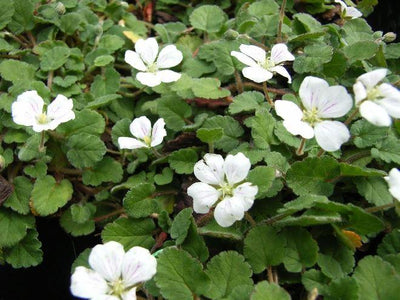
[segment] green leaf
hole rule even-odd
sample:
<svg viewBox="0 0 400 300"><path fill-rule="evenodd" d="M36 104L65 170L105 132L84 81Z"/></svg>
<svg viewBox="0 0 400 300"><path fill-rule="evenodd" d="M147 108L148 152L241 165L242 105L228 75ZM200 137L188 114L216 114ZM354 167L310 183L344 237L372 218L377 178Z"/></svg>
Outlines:
<svg viewBox="0 0 400 300"><path fill-rule="evenodd" d="M264 101L264 95L259 92L253 91L247 91L238 95L233 98L233 102L229 105L229 113L232 114L236 114L244 112L252 112L257 110Z"/></svg>
<svg viewBox="0 0 400 300"><path fill-rule="evenodd" d="M266 110L257 110L255 116L247 119L245 122L246 126L251 128L251 134L254 140L255 146L262 149L269 149L270 145L277 144L277 140L274 135L274 130L276 121L274 117Z"/></svg>
<svg viewBox="0 0 400 300"><path fill-rule="evenodd" d="M348 277L343 277L332 281L329 285L329 286L324 296L324 299L331 300L341 299L352 300L358 300L359 287L356 282L354 278Z"/></svg>
<svg viewBox="0 0 400 300"><path fill-rule="evenodd" d="M223 238L236 241L240 241L243 239L243 235L242 231L238 228L234 226L228 227L222 227L218 225L214 219L204 226L198 228L198 230L199 234L218 238Z"/></svg>
<svg viewBox="0 0 400 300"><path fill-rule="evenodd" d="M30 211L29 202L33 186L29 179L23 176L18 176L13 179L14 192L10 196L4 203L4 207L8 207L17 212L21 214L28 214Z"/></svg>
<svg viewBox="0 0 400 300"><path fill-rule="evenodd" d="M73 236L80 236L87 235L91 233L95 230L95 224L94 220L91 219L84 223L79 223L74 221L72 214L71 208L67 209L69 210L64 211L60 219L60 224L63 229L68 233L69 233Z"/></svg>
<svg viewBox="0 0 400 300"><path fill-rule="evenodd" d="M294 22L297 23L295 22L301 23L302 28L303 27L306 32L317 32L322 30L322 28L321 23L314 18L309 14L303 13L298 13L294 15L293 16ZM300 24L296 24L293 26L298 27Z"/></svg>
<svg viewBox="0 0 400 300"><path fill-rule="evenodd" d="M122 244L126 250L131 248L135 246L140 246L149 249L154 245L153 232L155 228L155 225L151 218L141 219L121 218L111 223L107 224L101 234L102 239L104 243L111 241L116 241Z"/></svg>
<svg viewBox="0 0 400 300"><path fill-rule="evenodd" d="M75 119L68 122L62 124L57 128L57 132L67 135L71 135L79 133L86 133L88 134L99 135L103 133L105 128L105 122L103 116L95 111L87 109L83 110L75 113Z"/></svg>
<svg viewBox="0 0 400 300"><path fill-rule="evenodd" d="M101 160L106 151L106 148L102 140L98 137L90 134L84 133L81 133L70 136L66 144L68 148L67 155L68 160L74 167L79 168L90 167L94 166L97 162Z"/></svg>
<svg viewBox="0 0 400 300"><path fill-rule="evenodd" d="M129 215L136 218L146 217L153 213L158 212L158 205L156 201L153 196L155 189L154 185L149 183L143 183L138 185L137 185L130 189L125 196L123 202L124 207Z"/></svg>
<svg viewBox="0 0 400 300"><path fill-rule="evenodd" d="M396 229L391 232L384 237L382 241L379 245L377 251L378 254L383 257L383 256L391 254L396 254L400 253L400 230Z"/></svg>
<svg viewBox="0 0 400 300"><path fill-rule="evenodd" d="M132 121L129 119L125 118L118 121L115 124L112 128L111 135L114 145L118 146L118 138L121 137L130 137L133 135L132 134L129 129L129 125L130 125Z"/></svg>
<svg viewBox="0 0 400 300"><path fill-rule="evenodd" d="M322 69L323 64L328 63L332 58L333 53L333 49L331 46L324 44L314 44L304 47L304 54L297 57L293 64L294 70L298 73L316 73Z"/></svg>
<svg viewBox="0 0 400 300"><path fill-rule="evenodd" d="M198 157L197 152L192 149L188 148L185 148L171 153L168 159L170 166L177 174L189 174L193 173L195 163L198 161Z"/></svg>
<svg viewBox="0 0 400 300"><path fill-rule="evenodd" d="M330 278L326 277L321 271L313 269L310 269L302 274L302 280L301 278L302 283L306 289L306 290L310 292L314 290L315 288L317 289L319 294L325 294L325 293L327 289L327 285L330 281Z"/></svg>
<svg viewBox="0 0 400 300"><path fill-rule="evenodd" d="M286 291L278 285L274 283L269 283L266 281L260 281L255 287L255 289L250 298L250 300L290 300L291 298L287 291Z"/></svg>
<svg viewBox="0 0 400 300"><path fill-rule="evenodd" d="M66 179L61 180L60 182L56 182L55 178L49 175L37 179L33 187L31 198L33 207L38 214L42 216L46 216L56 212L60 208L64 206L72 197L73 189L71 182Z"/></svg>
<svg viewBox="0 0 400 300"><path fill-rule="evenodd" d="M10 247L16 244L24 238L27 233L28 229L34 228L35 222L35 218L31 215L26 216L18 214L10 210L0 208L0 233L1 231L0 240L0 247Z"/></svg>
<svg viewBox="0 0 400 300"><path fill-rule="evenodd" d="M33 135L27 139L25 144L21 147L18 153L18 159L22 161L29 161L39 156L40 154L39 150L40 138L40 134L37 134Z"/></svg>
<svg viewBox="0 0 400 300"><path fill-rule="evenodd" d="M345 163L340 163L340 176L354 177L358 176L369 177L385 176L386 172L380 170L369 168L360 167L358 166Z"/></svg>
<svg viewBox="0 0 400 300"><path fill-rule="evenodd" d="M35 178L44 177L47 173L47 165L46 163L42 161L38 161L34 166L30 165L24 168L24 173L29 176L33 178Z"/></svg>
<svg viewBox="0 0 400 300"><path fill-rule="evenodd" d="M164 167L161 174L156 174L154 177L154 182L158 185L164 185L168 184L172 182L174 173L170 168L166 167L165 169Z"/></svg>
<svg viewBox="0 0 400 300"><path fill-rule="evenodd" d="M112 158L107 156L100 161L96 163L93 167L84 171L82 175L82 182L87 185L97 186L104 182L110 182L117 183L121 181L123 174L123 170L121 164Z"/></svg>
<svg viewBox="0 0 400 300"><path fill-rule="evenodd" d="M38 239L38 232L35 230L29 230L26 236L17 244L10 248L5 248L5 258L7 263L11 264L13 268L26 268L39 265L43 259L43 251L40 249L42 244Z"/></svg>
<svg viewBox="0 0 400 300"><path fill-rule="evenodd" d="M77 203L79 204L75 204L71 205L70 209L73 222L79 223L81 224L86 222L90 220L89 219L93 217L96 211L96 207L94 204L90 203Z"/></svg>
<svg viewBox="0 0 400 300"><path fill-rule="evenodd" d="M91 248L87 248L78 255L78 256L74 261L71 267L71 274L73 274L76 268L76 267L81 266L88 268L91 268L88 261L89 257L90 254L92 249Z"/></svg>
<svg viewBox="0 0 400 300"><path fill-rule="evenodd" d="M340 168L338 163L334 158L328 157L324 157L320 158L307 158L302 161L294 163L288 171L286 180L288 185L296 195L319 194L328 196L332 194L334 186L334 184L328 181L340 175Z"/></svg>
<svg viewBox="0 0 400 300"><path fill-rule="evenodd" d="M339 78L343 76L347 68L347 60L345 56L340 52L335 52L332 57L331 61L323 65L323 72L326 76L335 78Z"/></svg>
<svg viewBox="0 0 400 300"><path fill-rule="evenodd" d="M101 55L103 56L98 56L94 61L94 65L98 67L103 67L109 64L114 62L115 60L113 56L111 55Z"/></svg>
<svg viewBox="0 0 400 300"><path fill-rule="evenodd" d="M355 178L354 181L356 185L358 193L364 197L368 202L377 206L388 204L393 202L393 198L388 189L387 184L383 178L377 177L361 177L359 178Z"/></svg>
<svg viewBox="0 0 400 300"><path fill-rule="evenodd" d="M118 90L120 86L120 73L115 70L112 66L106 66L108 67L104 67L104 71L101 75L97 75L94 80L91 86L91 90L90 90L96 98L107 95L111 94L115 94Z"/></svg>
<svg viewBox="0 0 400 300"><path fill-rule="evenodd" d="M243 256L234 251L225 251L227 252L222 252L212 258L208 263L206 273L211 281L210 288L205 295L207 297L211 299L219 299L227 296L231 294L236 286L247 285L253 285L253 280L251 279L252 271L249 264L245 261Z"/></svg>
<svg viewBox="0 0 400 300"><path fill-rule="evenodd" d="M400 164L400 144L398 139L392 136L390 136L384 140L381 145L380 145L376 148L371 148L371 153L372 157L381 159L387 163L392 162L399 164Z"/></svg>
<svg viewBox="0 0 400 300"><path fill-rule="evenodd" d="M217 141L222 138L223 134L223 132L222 128L201 128L197 130L196 135L202 142L209 143L213 143Z"/></svg>
<svg viewBox="0 0 400 300"><path fill-rule="evenodd" d="M285 238L279 235L276 229L270 226L262 225L250 230L244 241L244 255L252 267L253 271L257 274L262 272L269 266L274 266L283 262L285 253Z"/></svg>
<svg viewBox="0 0 400 300"><path fill-rule="evenodd" d="M386 139L388 135L388 131L389 131L387 127L379 127L374 125L363 119L357 121L352 125L350 131L353 138L354 136L354 144L359 148L364 148L376 145L380 141Z"/></svg>
<svg viewBox="0 0 400 300"><path fill-rule="evenodd" d="M160 117L164 118L167 127L171 129L179 132L186 123L186 119L192 115L192 109L187 103L182 100L176 99L176 97L164 97L159 99L157 107L157 111Z"/></svg>
<svg viewBox="0 0 400 300"><path fill-rule="evenodd" d="M172 224L170 231L171 238L175 239L176 246L182 244L184 240L185 240L188 233L189 228L192 221L191 217L192 217L193 210L190 208L186 208L182 210L176 215L176 216Z"/></svg>
<svg viewBox="0 0 400 300"><path fill-rule="evenodd" d="M347 46L343 48L344 55L349 59L350 63L352 63L356 61L368 59L374 56L378 50L379 47L378 44L372 41L359 41Z"/></svg>
<svg viewBox="0 0 400 300"><path fill-rule="evenodd" d="M275 179L275 169L270 167L264 166L257 166L249 172L249 174L247 180L258 187L258 194L256 195L256 199L263 198L267 196L269 190L272 185L272 184Z"/></svg>
<svg viewBox="0 0 400 300"><path fill-rule="evenodd" d="M106 34L102 36L99 43L99 48L103 48L107 50L110 54L121 48L122 48L125 43L124 39L116 35Z"/></svg>
<svg viewBox="0 0 400 300"><path fill-rule="evenodd" d="M400 276L389 263L385 262L382 258L375 256L367 256L360 261L354 272L353 278L356 280L359 287L358 299L368 300L383 299L397 299L400 292Z"/></svg>
<svg viewBox="0 0 400 300"><path fill-rule="evenodd" d="M14 6L9 4L11 3L7 0L0 0L0 29L3 29L11 20L14 13Z"/></svg>
<svg viewBox="0 0 400 300"><path fill-rule="evenodd" d="M40 67L43 71L47 71L56 70L65 64L70 54L70 49L66 47L59 47L57 46L45 52L41 59Z"/></svg>
<svg viewBox="0 0 400 300"><path fill-rule="evenodd" d="M12 60L13 59L3 60L0 64L0 73L1 77L8 81L15 83L19 81L29 81L34 80L35 75L36 67L32 65L22 61Z"/></svg>
<svg viewBox="0 0 400 300"><path fill-rule="evenodd" d="M221 83L218 79L214 78L202 78L198 79L193 79L193 83L192 90L195 96L198 97L208 99L216 99L223 98L229 96L231 94L229 90L220 88Z"/></svg>
<svg viewBox="0 0 400 300"><path fill-rule="evenodd" d="M18 34L22 33L23 31L27 31L33 29L34 25L34 10L35 8L33 2L30 0L13 0L12 3L14 6L15 11L12 17L12 21L8 25L8 27L13 33Z"/></svg>
<svg viewBox="0 0 400 300"><path fill-rule="evenodd" d="M203 5L193 10L189 18L190 23L194 28L209 32L210 33L214 32L218 32L221 28L225 21L226 17L225 13L223 12L221 8L215 5Z"/></svg>
<svg viewBox="0 0 400 300"><path fill-rule="evenodd" d="M70 12L72 13L67 13L61 16L59 28L61 29L61 31L69 35L73 35L76 31L80 29L84 20L80 14L76 12Z"/></svg>
<svg viewBox="0 0 400 300"><path fill-rule="evenodd" d="M210 284L210 280L203 270L201 264L197 260L193 258L185 251L172 248L167 248L160 253L157 260L157 272L155 278L156 283L163 297L168 299L193 300L193 294L200 296L208 291Z"/></svg>
<svg viewBox="0 0 400 300"><path fill-rule="evenodd" d="M373 35L373 32L371 28L368 24L365 19L361 18L357 18L349 20L343 25L342 29L344 33L343 36L348 45L350 45L354 43L359 41L363 41L367 40L374 41L375 39Z"/></svg>
<svg viewBox="0 0 400 300"><path fill-rule="evenodd" d="M265 15L279 13L279 5L273 0L263 0L261 1L255 2L249 5L248 10L249 13L257 17L261 17Z"/></svg>

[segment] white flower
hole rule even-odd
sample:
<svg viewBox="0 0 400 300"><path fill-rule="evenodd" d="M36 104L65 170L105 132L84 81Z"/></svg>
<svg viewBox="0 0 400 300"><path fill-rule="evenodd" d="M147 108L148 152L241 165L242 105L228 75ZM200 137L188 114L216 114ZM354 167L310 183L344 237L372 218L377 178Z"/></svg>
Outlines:
<svg viewBox="0 0 400 300"><path fill-rule="evenodd" d="M119 137L118 142L120 149L128 149L147 148L154 147L162 143L164 137L166 136L165 123L163 118L158 119L152 129L150 120L145 116L143 116L138 118L134 119L130 125L130 131L135 138L127 137Z"/></svg>
<svg viewBox="0 0 400 300"><path fill-rule="evenodd" d="M150 253L147 249L140 247L134 247L125 253L122 244L112 241L102 245L98 245L93 248L89 256L89 263L91 269L81 266L77 267L72 275L70 288L73 295L78 297L91 299L118 300L136 300L136 289L137 285L152 278L156 272L157 261Z"/></svg>
<svg viewBox="0 0 400 300"><path fill-rule="evenodd" d="M341 0L335 0L335 2L340 4L341 8L342 19L343 18L352 18L350 19L358 18L362 16L362 13L357 9L353 7L349 6L348 6Z"/></svg>
<svg viewBox="0 0 400 300"><path fill-rule="evenodd" d="M204 214L209 212L211 207L218 202L215 208L214 216L218 224L223 227L230 227L234 222L242 219L245 211L249 210L253 204L256 195L258 191L258 187L248 182L243 182L247 176L251 166L249 159L241 153L234 155L228 155L224 161L222 155L214 154L206 154L202 160L197 162L194 167L194 175L201 181L191 185L187 190L187 194L193 198L193 207L195 212Z"/></svg>
<svg viewBox="0 0 400 300"><path fill-rule="evenodd" d="M35 132L40 132L44 130L53 130L60 124L76 118L74 112L72 111L73 103L72 99L69 99L62 95L57 95L54 101L47 106L47 111L43 111L44 105L43 99L38 95L37 91L33 90L31 91L27 91L18 96L16 101L12 103L11 109L13 120L16 124L27 126L31 126Z"/></svg>
<svg viewBox="0 0 400 300"><path fill-rule="evenodd" d="M165 46L158 54L159 47L155 38L149 38L145 40L140 39L136 42L135 47L136 52L128 49L125 53L125 61L133 67L141 72L137 73L136 78L141 84L153 87L159 85L161 82L168 83L180 80L181 74L170 70L159 70L161 69L165 69L173 67L177 65L181 62L183 57L181 51L177 50L176 46L172 45Z"/></svg>
<svg viewBox="0 0 400 300"><path fill-rule="evenodd" d="M300 87L299 94L305 110L301 110L294 102L282 100L275 101L275 105L276 113L284 119L283 124L288 131L294 135L300 135L306 139L310 139L315 136L316 140L320 147L326 151L335 151L339 149L343 143L349 140L350 136L349 130L342 122L326 120L324 119L338 118L343 116L352 108L352 99L343 86L329 86L325 80L319 78L308 76L303 81Z"/></svg>
<svg viewBox="0 0 400 300"><path fill-rule="evenodd" d="M377 69L364 74L358 77L353 87L356 103L359 107L361 116L363 117L376 126L390 126L392 121L391 117L396 118L400 118L400 91L391 85L386 83L377 84L387 75L387 69Z"/></svg>
<svg viewBox="0 0 400 300"><path fill-rule="evenodd" d="M384 178L387 182L389 186L389 191L394 198L398 201L400 201L400 172L398 169L394 168L389 172L389 175L384 177Z"/></svg>
<svg viewBox="0 0 400 300"><path fill-rule="evenodd" d="M273 77L274 73L277 73L287 78L289 83L291 83L291 76L281 64L285 61L292 61L296 58L288 51L287 45L281 43L273 46L269 57L267 57L265 50L259 47L252 45L241 44L239 48L241 52L231 51L231 55L237 58L241 62L248 66L242 69L243 76L257 83L265 82Z"/></svg>

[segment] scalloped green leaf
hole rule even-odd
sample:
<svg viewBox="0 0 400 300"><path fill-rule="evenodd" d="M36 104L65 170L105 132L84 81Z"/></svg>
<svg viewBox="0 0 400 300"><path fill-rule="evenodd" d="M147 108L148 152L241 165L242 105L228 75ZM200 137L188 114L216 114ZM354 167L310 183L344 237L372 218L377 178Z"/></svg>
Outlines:
<svg viewBox="0 0 400 300"><path fill-rule="evenodd" d="M0 247L10 247L16 244L23 239L26 235L28 229L34 228L35 224L35 218L31 215L24 216L7 209L0 208Z"/></svg>
<svg viewBox="0 0 400 300"><path fill-rule="evenodd" d="M192 149L188 148L185 148L171 153L168 158L168 164L169 162L171 168L178 174L192 174L193 172L195 163L198 161L198 157L197 152Z"/></svg>
<svg viewBox="0 0 400 300"><path fill-rule="evenodd" d="M290 300L291 298L288 292L284 289L278 285L274 283L270 283L266 281L260 281L255 287L255 289L250 298L250 300L278 300L276 299L283 300Z"/></svg>
<svg viewBox="0 0 400 300"><path fill-rule="evenodd" d="M193 11L189 17L189 21L194 28L202 30L210 33L214 32L218 32L221 28L226 18L224 11L218 6L214 5L203 5L193 10Z"/></svg>
<svg viewBox="0 0 400 300"><path fill-rule="evenodd" d="M101 139L97 136L85 133L79 133L71 136L67 141L66 146L68 147L67 156L68 160L74 167L78 168L93 167L97 162L101 160L106 152L106 147Z"/></svg>
<svg viewBox="0 0 400 300"><path fill-rule="evenodd" d="M13 179L14 192L10 196L4 203L4 207L8 207L17 212L24 215L30 213L30 205L29 207L30 196L32 191L33 185L29 179L23 176L18 176Z"/></svg>
<svg viewBox="0 0 400 300"><path fill-rule="evenodd" d="M126 194L123 200L123 205L127 212L127 214L135 218L146 217L153 213L155 213L159 210L157 201L154 199L153 195L155 188L153 184L147 183L143 183L135 186L130 189Z"/></svg>

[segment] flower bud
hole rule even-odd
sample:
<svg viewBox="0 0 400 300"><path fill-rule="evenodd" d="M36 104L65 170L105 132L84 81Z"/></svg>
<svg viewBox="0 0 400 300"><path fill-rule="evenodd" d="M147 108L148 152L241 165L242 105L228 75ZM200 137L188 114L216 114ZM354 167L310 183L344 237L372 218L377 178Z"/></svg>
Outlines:
<svg viewBox="0 0 400 300"><path fill-rule="evenodd" d="M57 3L55 8L58 14L61 15L65 14L66 10L66 9L63 3L61 2L59 2Z"/></svg>
<svg viewBox="0 0 400 300"><path fill-rule="evenodd" d="M232 29L228 29L224 34L224 38L228 40L235 40L239 37L239 33L236 31Z"/></svg>
<svg viewBox="0 0 400 300"><path fill-rule="evenodd" d="M392 32L389 32L385 34L382 38L383 41L387 43L393 42L396 38L397 37L396 33Z"/></svg>

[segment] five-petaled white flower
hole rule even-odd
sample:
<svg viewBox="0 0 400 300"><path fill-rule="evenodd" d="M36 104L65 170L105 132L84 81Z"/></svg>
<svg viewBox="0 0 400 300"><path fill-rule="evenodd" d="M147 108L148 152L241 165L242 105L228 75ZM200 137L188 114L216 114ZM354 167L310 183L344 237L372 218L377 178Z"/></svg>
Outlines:
<svg viewBox="0 0 400 300"><path fill-rule="evenodd" d="M350 136L349 131L345 125L338 121L324 120L326 119L343 117L352 108L352 99L344 87L340 86L331 86L324 80L316 77L308 76L303 81L300 87L299 94L305 110L301 110L294 102L283 100L275 101L275 105L276 113L284 119L283 124L288 131L294 135L300 135L306 139L310 139L315 136L316 140L320 147L326 151L335 151L339 149L343 143L349 140Z"/></svg>
<svg viewBox="0 0 400 300"><path fill-rule="evenodd" d="M193 184L187 189L187 194L193 198L193 207L195 212L204 214L207 213L214 204L218 202L215 208L214 216L218 224L223 227L229 227L236 221L241 220L244 216L244 212L249 210L253 204L256 195L258 191L258 187L248 182L243 182L247 176L251 166L249 159L242 152L235 155L228 155L224 161L222 155L214 154L206 154L203 159L197 162L194 167L194 174L200 181Z"/></svg>
<svg viewBox="0 0 400 300"><path fill-rule="evenodd" d="M362 13L357 9L355 7L347 6L344 1L340 0L335 0L336 3L340 4L341 12L341 16L343 19L348 18L355 19L353 18L358 18L362 16Z"/></svg>
<svg viewBox="0 0 400 300"><path fill-rule="evenodd" d="M377 69L366 73L358 77L355 84L353 86L355 97L356 105L359 105L360 115L376 126L390 126L392 122L391 117L396 118L400 118L400 91L388 83L377 84L387 75L387 69Z"/></svg>
<svg viewBox="0 0 400 300"><path fill-rule="evenodd" d="M164 137L166 136L165 123L163 117L157 120L152 129L150 120L145 116L141 116L141 117L134 119L131 123L129 128L131 133L135 138L127 137L119 137L118 142L120 149L128 149L147 148L154 147L162 143Z"/></svg>
<svg viewBox="0 0 400 300"><path fill-rule="evenodd" d="M89 264L91 269L81 266L77 267L72 275L70 288L73 295L78 297L90 299L125 300L136 300L136 289L139 284L152 278L156 272L157 262L147 249L140 247L134 247L125 253L122 244L112 241L102 245L96 245L92 250L89 256Z"/></svg>
<svg viewBox="0 0 400 300"><path fill-rule="evenodd" d="M400 172L398 169L394 168L389 172L389 175L384 177L384 178L387 182L389 186L389 191L394 198L398 201L400 201Z"/></svg>
<svg viewBox="0 0 400 300"><path fill-rule="evenodd" d="M231 51L231 55L237 58L241 62L248 66L242 69L243 76L257 83L265 82L273 77L274 73L277 73L287 78L289 83L291 83L291 76L281 64L286 61L292 61L296 58L288 51L287 45L281 43L273 46L269 57L267 57L265 49L252 45L241 44L239 48L241 52Z"/></svg>
<svg viewBox="0 0 400 300"><path fill-rule="evenodd" d="M44 106L44 100L38 95L37 91L33 90L31 91L27 91L18 96L16 101L12 103L11 109L13 121L17 124L27 126L31 126L35 132L40 132L46 130L53 130L60 124L66 122L75 118L75 115L72 109L73 107L73 103L72 99L69 99L62 95L57 95L54 101L49 104L46 112L43 110Z"/></svg>
<svg viewBox="0 0 400 300"><path fill-rule="evenodd" d="M153 87L159 85L161 82L168 83L180 80L181 74L170 70L159 70L173 67L177 65L181 62L183 57L181 51L178 50L175 45L169 45L165 47L158 54L159 48L156 38L149 38L145 40L140 39L136 42L135 47L136 52L128 49L125 53L125 61L134 68L141 71L137 73L136 78L141 84Z"/></svg>

